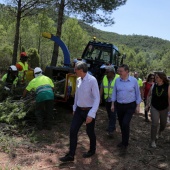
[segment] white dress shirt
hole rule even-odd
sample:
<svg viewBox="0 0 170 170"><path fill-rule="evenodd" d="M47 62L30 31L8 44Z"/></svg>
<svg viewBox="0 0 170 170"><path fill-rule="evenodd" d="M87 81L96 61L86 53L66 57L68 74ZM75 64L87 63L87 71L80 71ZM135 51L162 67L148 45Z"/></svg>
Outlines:
<svg viewBox="0 0 170 170"><path fill-rule="evenodd" d="M82 107L92 107L89 111L88 116L94 118L96 117L96 113L98 109L100 101L100 97L98 84L96 78L88 73L87 73L85 77L82 79L81 77L77 78L76 87L75 98L74 100L73 111L75 111L77 106Z"/></svg>

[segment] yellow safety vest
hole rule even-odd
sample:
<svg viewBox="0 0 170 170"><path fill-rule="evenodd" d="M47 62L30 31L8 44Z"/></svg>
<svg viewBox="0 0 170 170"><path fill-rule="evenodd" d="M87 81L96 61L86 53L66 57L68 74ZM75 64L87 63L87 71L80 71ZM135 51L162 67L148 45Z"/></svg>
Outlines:
<svg viewBox="0 0 170 170"><path fill-rule="evenodd" d="M104 95L104 99L111 98L112 92L113 92L113 88L115 83L115 81L119 76L117 73L109 86L109 84L107 76L105 75L103 79L103 83Z"/></svg>
<svg viewBox="0 0 170 170"><path fill-rule="evenodd" d="M7 80L8 74L6 73L2 78L1 80L5 83L5 82L10 84L10 83L14 85L16 88L16 86L18 82L18 77L17 77L13 80L11 79L9 80L13 82L7 82Z"/></svg>
<svg viewBox="0 0 170 170"><path fill-rule="evenodd" d="M23 69L20 71L19 72L18 76L19 78L19 82L20 80L23 84L25 82L26 78L26 71L28 71L28 63L25 62L25 64L21 62L19 62L17 63L21 65Z"/></svg>
<svg viewBox="0 0 170 170"><path fill-rule="evenodd" d="M139 78L137 79L139 87L142 87L143 86L143 82L142 79Z"/></svg>

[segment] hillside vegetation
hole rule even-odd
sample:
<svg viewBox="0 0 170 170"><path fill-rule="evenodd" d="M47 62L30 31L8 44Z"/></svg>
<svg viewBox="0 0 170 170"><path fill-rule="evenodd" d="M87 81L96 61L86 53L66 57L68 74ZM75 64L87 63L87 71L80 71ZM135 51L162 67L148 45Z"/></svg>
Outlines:
<svg viewBox="0 0 170 170"><path fill-rule="evenodd" d="M80 24L91 36L95 36L101 40L102 41L104 41L115 44L124 45L128 47L133 49L138 48L142 51L149 52L155 51L157 50L162 51L160 50L165 50L165 52L168 52L164 49L168 49L170 46L170 41L164 40L163 39L149 36L135 35L136 34L130 35L123 35L112 32L106 32L95 28L84 23L80 22Z"/></svg>
<svg viewBox="0 0 170 170"><path fill-rule="evenodd" d="M122 54L126 54L126 58L124 62L129 65L131 71L138 71L143 78L150 72L158 70L164 71L168 74L170 74L170 64L169 60L170 50L170 41L165 40L158 38L146 36L136 35L122 35L115 33L102 31L88 25L76 19L70 18L66 16L64 22L62 29L62 34L61 38L67 46L70 52L71 60L75 58L80 58L83 51L85 47L89 40L91 40L93 36L97 36L97 41L101 41L105 42L112 43L117 46ZM43 69L50 64L54 46L52 41L49 40L42 37L42 32L49 32L55 35L57 22L54 16L58 14L53 8L53 11L50 7L45 9L38 9L38 14L27 17L22 19L20 27L20 38L18 55L21 50L23 49L27 52L35 50L39 57L40 65ZM6 69L11 63L12 59L12 53L13 45L15 34L15 16L12 15L5 5L0 5L0 21L1 19L0 28L1 31L0 40L1 45L0 50L0 68ZM63 55L61 51L60 51L58 59L58 65L62 65L63 61Z"/></svg>

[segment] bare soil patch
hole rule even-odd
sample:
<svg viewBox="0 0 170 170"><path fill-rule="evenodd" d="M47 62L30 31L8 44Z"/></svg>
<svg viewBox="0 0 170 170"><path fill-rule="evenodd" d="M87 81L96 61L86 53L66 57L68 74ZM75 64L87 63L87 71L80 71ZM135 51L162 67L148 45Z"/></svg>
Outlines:
<svg viewBox="0 0 170 170"><path fill-rule="evenodd" d="M53 127L51 131L44 130L42 131L36 131L34 127L35 126L35 122L29 124L22 129L16 129L4 124L0 124L1 131L0 135L0 170L66 170L70 169L83 170L99 170L97 169L106 170L154 170L159 169L166 170L170 170L170 128L168 125L163 134L164 138L157 141L157 148L155 149L149 147L151 122L145 122L143 113L134 115L131 124L131 129L130 144L127 153L123 154L116 146L121 140L121 135L118 123L117 124L117 129L113 138L109 138L106 133L106 129L108 121L106 112L104 107L102 105L98 111L96 123L97 149L97 153L90 158L83 159L82 154L89 149L89 141L85 131L85 125L83 125L79 132L78 147L77 146L75 161L71 163L61 163L58 158L62 156L68 151L69 143L69 128L72 117L71 110L62 105L56 107L55 118L52 123ZM141 105L141 112L143 109Z"/></svg>

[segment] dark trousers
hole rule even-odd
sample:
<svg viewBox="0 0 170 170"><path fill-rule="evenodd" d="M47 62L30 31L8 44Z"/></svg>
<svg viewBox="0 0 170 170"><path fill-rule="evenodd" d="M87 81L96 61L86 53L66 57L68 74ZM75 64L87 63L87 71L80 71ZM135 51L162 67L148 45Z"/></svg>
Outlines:
<svg viewBox="0 0 170 170"><path fill-rule="evenodd" d="M112 102L106 102L105 105L108 116L109 122L107 130L108 128L108 132L113 132L116 128L116 111L112 112L111 110L111 106Z"/></svg>
<svg viewBox="0 0 170 170"><path fill-rule="evenodd" d="M75 153L77 145L78 136L78 132L80 128L84 121L85 123L87 115L89 111L90 110L82 110L78 107L77 107L73 117L70 129L70 150L69 154L73 156L75 155ZM94 131L95 123L95 119L93 119L91 123L87 124L86 125L86 132L90 140L90 150L91 152L95 152L96 148L96 136Z"/></svg>
<svg viewBox="0 0 170 170"><path fill-rule="evenodd" d="M117 103L116 109L117 107L117 112L119 123L121 129L122 137L122 143L124 146L128 146L129 140L130 124L130 122L134 113L135 113L136 107L136 102L134 102L127 104L123 104Z"/></svg>
<svg viewBox="0 0 170 170"><path fill-rule="evenodd" d="M42 129L44 127L51 128L51 122L53 118L53 109L54 101L52 100L48 100L44 101L36 103L36 107L35 114L37 122L37 125L38 129Z"/></svg>
<svg viewBox="0 0 170 170"><path fill-rule="evenodd" d="M148 113L150 108L147 110L145 109L147 100L145 98L144 101L144 109L145 115L145 119L148 120Z"/></svg>

